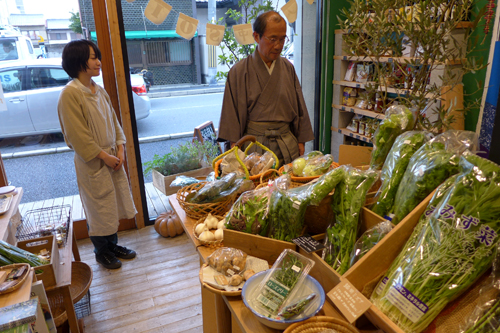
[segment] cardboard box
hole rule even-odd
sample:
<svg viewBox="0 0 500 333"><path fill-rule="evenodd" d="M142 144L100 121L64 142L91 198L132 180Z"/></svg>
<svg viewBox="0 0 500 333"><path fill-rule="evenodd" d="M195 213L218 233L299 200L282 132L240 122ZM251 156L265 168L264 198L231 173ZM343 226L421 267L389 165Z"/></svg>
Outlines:
<svg viewBox="0 0 500 333"><path fill-rule="evenodd" d="M176 177L182 175L199 179L203 179L210 174L213 170L212 168L208 167L207 168L203 168L172 175L168 176L164 176L159 172L157 170L153 169L152 173L153 183L154 186L167 196L173 194L178 193L176 192L183 187L169 187L173 180L174 181Z"/></svg>
<svg viewBox="0 0 500 333"><path fill-rule="evenodd" d="M37 280L42 280L45 288L46 289L57 285L57 271L59 267L59 251L58 247L57 242L53 235L37 238L35 238L30 240L20 241L16 244L16 246L31 253L36 254L40 253L41 250L45 249L49 251L51 256L49 264L35 267L34 270L37 271L42 271L41 273L37 273L36 276Z"/></svg>

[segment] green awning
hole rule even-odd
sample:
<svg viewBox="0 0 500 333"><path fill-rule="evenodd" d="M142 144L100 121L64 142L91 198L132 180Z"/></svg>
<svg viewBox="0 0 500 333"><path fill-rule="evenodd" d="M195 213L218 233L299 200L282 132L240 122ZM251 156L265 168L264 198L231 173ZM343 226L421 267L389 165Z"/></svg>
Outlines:
<svg viewBox="0 0 500 333"><path fill-rule="evenodd" d="M126 39L142 39L163 38L182 38L181 36L177 34L175 30L153 30L149 31L125 31L125 35ZM96 40L96 32L91 31L91 38L95 40ZM194 36L195 38L197 35L197 31Z"/></svg>

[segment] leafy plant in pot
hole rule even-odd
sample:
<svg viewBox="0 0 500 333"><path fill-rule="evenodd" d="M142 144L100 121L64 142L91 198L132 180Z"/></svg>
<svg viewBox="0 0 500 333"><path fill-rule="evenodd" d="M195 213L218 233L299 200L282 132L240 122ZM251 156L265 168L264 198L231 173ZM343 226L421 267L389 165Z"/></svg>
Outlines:
<svg viewBox="0 0 500 333"><path fill-rule="evenodd" d="M170 183L180 174L192 177L201 177L206 176L212 171L211 164L213 160L219 153L218 146L209 140L205 140L203 143L197 140L192 140L173 147L170 152L162 156L155 154L152 161L144 162L144 174L152 173L153 179L153 185L166 195L175 194L180 187L170 187Z"/></svg>

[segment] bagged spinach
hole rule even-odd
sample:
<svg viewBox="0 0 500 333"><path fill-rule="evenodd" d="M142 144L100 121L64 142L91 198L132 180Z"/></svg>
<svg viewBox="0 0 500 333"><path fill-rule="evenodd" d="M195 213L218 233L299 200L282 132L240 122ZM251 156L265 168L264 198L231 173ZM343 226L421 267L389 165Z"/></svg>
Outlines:
<svg viewBox="0 0 500 333"><path fill-rule="evenodd" d="M434 136L429 132L423 131L409 131L398 136L391 149L387 157L381 172L381 186L376 195L376 201L372 207L372 211L383 217L392 211L397 190L412 156L422 145Z"/></svg>

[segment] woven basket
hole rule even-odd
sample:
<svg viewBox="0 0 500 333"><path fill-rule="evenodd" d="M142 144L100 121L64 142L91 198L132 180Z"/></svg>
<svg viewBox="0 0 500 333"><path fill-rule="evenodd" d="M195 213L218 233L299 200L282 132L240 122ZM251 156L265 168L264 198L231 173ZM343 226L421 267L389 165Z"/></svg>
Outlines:
<svg viewBox="0 0 500 333"><path fill-rule="evenodd" d="M206 217L202 217L194 224L193 229L193 234L196 240L197 240L203 245L208 246L206 247L217 248L223 246L223 240L205 241L201 240L198 236L195 231L197 225L204 223L204 221ZM224 218L223 216L219 216L213 215L215 217L220 221Z"/></svg>
<svg viewBox="0 0 500 333"><path fill-rule="evenodd" d="M300 183L304 184L309 182L320 177L322 175L317 176L303 177L298 177L293 175L293 173L291 173L291 181L296 183ZM330 167L330 170L336 168L340 166L338 163L334 162L333 161ZM285 165L279 169L280 174L284 174L283 173L285 169ZM291 170L292 166L292 163L290 163L286 165L290 167Z"/></svg>
<svg viewBox="0 0 500 333"><path fill-rule="evenodd" d="M360 333L355 327L347 322L333 317L321 316L316 316L307 320L290 325L283 333L314 333L321 332L327 329L332 329L340 333Z"/></svg>
<svg viewBox="0 0 500 333"><path fill-rule="evenodd" d="M273 179L279 176L280 174L278 170L273 169L269 169L264 172L256 175L250 176L249 179L253 181L255 185L256 186L257 186L263 183L267 183L268 180ZM215 177L219 177L220 176L219 167L222 162L222 159L216 162L214 171L215 173Z"/></svg>
<svg viewBox="0 0 500 333"><path fill-rule="evenodd" d="M12 292L16 290L23 285L29 274L31 268L29 264L22 263L18 263L16 264L8 265L0 267L0 271L11 271L12 269L19 268L25 266L26 268L22 276L16 280L17 283L1 292L0 291L0 295L5 294Z"/></svg>
<svg viewBox="0 0 500 333"><path fill-rule="evenodd" d="M211 286L203 281L203 269L209 266L207 264L203 264L201 268L200 267L199 277L202 288L204 288L211 292L219 295L228 296L240 296L241 294L241 289L236 291L228 291L216 288Z"/></svg>
<svg viewBox="0 0 500 333"><path fill-rule="evenodd" d="M177 192L176 197L179 204L184 210L187 216L193 219L197 220L202 218L210 214L219 216L223 216L230 208L234 200L234 196L229 196L222 201L214 203L208 203L200 204L190 203L186 201L186 197L193 192L199 191L208 182L201 182L186 186L182 188Z"/></svg>

